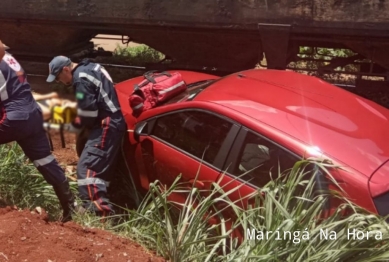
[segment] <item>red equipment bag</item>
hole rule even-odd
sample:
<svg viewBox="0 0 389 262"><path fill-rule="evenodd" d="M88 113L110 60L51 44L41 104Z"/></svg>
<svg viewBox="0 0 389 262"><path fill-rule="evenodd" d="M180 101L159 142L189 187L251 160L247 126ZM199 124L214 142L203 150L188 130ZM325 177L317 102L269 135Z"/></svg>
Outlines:
<svg viewBox="0 0 389 262"><path fill-rule="evenodd" d="M187 89L186 84L179 72L175 72L171 73L167 72L149 71L143 75L145 79L141 82L134 86L134 91L129 97L129 103L135 114L137 114L155 107L167 101L173 97L183 92Z"/></svg>

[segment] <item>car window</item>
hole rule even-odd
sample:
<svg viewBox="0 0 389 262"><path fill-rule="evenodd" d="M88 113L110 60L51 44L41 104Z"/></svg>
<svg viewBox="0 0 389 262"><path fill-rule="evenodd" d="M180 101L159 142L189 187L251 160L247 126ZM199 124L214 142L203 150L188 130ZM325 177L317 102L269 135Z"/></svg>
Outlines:
<svg viewBox="0 0 389 262"><path fill-rule="evenodd" d="M240 175L239 177L257 187L262 187L273 178L277 177L279 171L282 172L293 167L293 166L299 159L294 155L288 151L264 138L250 131L248 131L238 155L238 161L232 173L235 175Z"/></svg>
<svg viewBox="0 0 389 262"><path fill-rule="evenodd" d="M212 165L216 157L232 126L232 123L212 114L207 113L200 111L184 111L163 116L157 119L152 132L152 135L161 139L190 154Z"/></svg>

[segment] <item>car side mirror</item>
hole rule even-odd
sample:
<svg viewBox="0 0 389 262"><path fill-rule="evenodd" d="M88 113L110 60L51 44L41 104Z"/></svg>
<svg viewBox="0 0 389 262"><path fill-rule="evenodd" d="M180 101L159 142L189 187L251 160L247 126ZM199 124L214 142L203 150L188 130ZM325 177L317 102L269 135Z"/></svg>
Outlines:
<svg viewBox="0 0 389 262"><path fill-rule="evenodd" d="M146 134L147 132L146 133L147 122L140 122L135 125L134 134L134 139L138 142L140 141L140 137L142 134Z"/></svg>

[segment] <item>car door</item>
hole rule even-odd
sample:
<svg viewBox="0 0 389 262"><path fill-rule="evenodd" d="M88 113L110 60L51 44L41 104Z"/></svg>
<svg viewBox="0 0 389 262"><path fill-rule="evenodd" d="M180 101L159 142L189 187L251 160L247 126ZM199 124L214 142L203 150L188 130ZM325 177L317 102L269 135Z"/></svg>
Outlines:
<svg viewBox="0 0 389 262"><path fill-rule="evenodd" d="M220 184L225 192L232 190L232 192L229 196L231 200L236 201L241 207L245 207L251 200L246 197L255 192L258 188L262 187L272 179L277 177L279 172L282 172L293 167L296 162L302 158L273 141L246 127L242 127L231 150L224 167L227 171L222 175Z"/></svg>
<svg viewBox="0 0 389 262"><path fill-rule="evenodd" d="M167 186L171 185L178 175L182 176L182 181L192 185L197 176L195 187L201 188L209 188L212 182L216 181L221 171L234 140L238 133L240 126L232 121L221 116L205 110L187 109L173 112L161 115L148 120L144 123L145 127L139 138L139 143L136 150L136 156L138 167L140 172L142 187L147 188L149 183L158 180Z"/></svg>

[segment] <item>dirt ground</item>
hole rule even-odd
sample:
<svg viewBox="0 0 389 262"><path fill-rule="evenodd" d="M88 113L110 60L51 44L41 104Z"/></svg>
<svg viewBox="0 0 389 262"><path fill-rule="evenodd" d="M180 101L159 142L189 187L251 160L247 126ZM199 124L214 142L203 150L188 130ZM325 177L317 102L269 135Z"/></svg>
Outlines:
<svg viewBox="0 0 389 262"><path fill-rule="evenodd" d="M138 244L101 230L87 229L80 226L72 222L62 224L58 222L49 222L48 217L44 210L27 210L21 211L16 208L0 208L0 262L7 261L21 261L64 262L110 261L121 262L165 261L146 250ZM62 148L60 137L56 131L50 131L54 149L53 153L61 165L75 168L78 160L75 150L75 134L65 134L65 148ZM51 92L52 88L45 83L45 79L38 77L30 77L28 81L30 82L33 90L42 93ZM68 99L72 96L66 96Z"/></svg>
<svg viewBox="0 0 389 262"><path fill-rule="evenodd" d="M145 251L140 245L130 241L101 230L89 229L83 228L72 222L61 224L57 222L47 222L47 215L43 212L32 211L26 210L22 211L18 211L11 208L4 208L0 210L0 261L35 262L87 262L98 261L133 262L137 261L142 262L160 262L164 260L155 256L149 252Z"/></svg>

